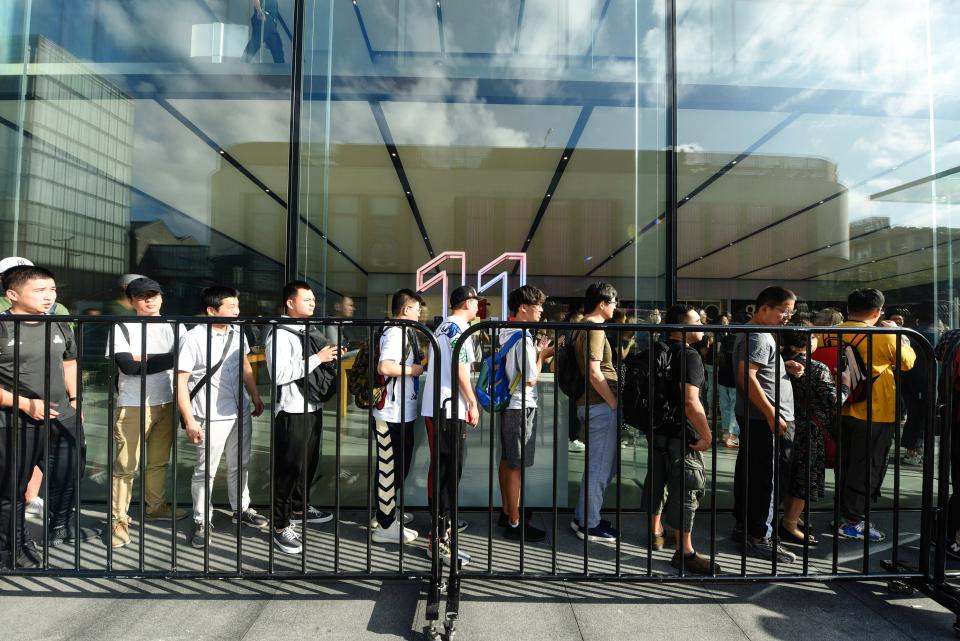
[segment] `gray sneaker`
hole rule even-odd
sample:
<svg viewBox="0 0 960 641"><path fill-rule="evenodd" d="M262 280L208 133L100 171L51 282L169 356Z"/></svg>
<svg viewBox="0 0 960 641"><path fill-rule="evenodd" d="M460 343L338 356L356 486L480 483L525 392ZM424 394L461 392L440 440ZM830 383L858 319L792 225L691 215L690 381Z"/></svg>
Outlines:
<svg viewBox="0 0 960 641"><path fill-rule="evenodd" d="M213 530L212 526L197 522L194 522L194 526L190 541L192 546L196 548L203 548L207 537L208 530Z"/></svg>
<svg viewBox="0 0 960 641"><path fill-rule="evenodd" d="M745 546L746 552L758 558L768 561L772 560L774 553L776 553L777 563L790 564L796 562L796 555L777 544L775 549L771 538L756 538L751 536L747 536Z"/></svg>
<svg viewBox="0 0 960 641"><path fill-rule="evenodd" d="M259 529L265 529L269 523L268 519L251 508L248 508L238 515L235 511L233 515L233 522L236 523L239 519L245 525Z"/></svg>

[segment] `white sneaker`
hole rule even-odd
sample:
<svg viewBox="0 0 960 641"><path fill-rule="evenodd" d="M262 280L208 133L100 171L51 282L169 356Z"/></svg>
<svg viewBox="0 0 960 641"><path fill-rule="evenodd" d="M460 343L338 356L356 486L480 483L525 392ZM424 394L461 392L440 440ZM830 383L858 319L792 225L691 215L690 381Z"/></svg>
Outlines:
<svg viewBox="0 0 960 641"><path fill-rule="evenodd" d="M355 483L360 475L347 469L341 469L338 475L340 481L344 483L349 485Z"/></svg>
<svg viewBox="0 0 960 641"><path fill-rule="evenodd" d="M373 541L380 543L389 543L398 544L400 541L401 528L403 532L403 543L410 543L418 537L418 533L411 529L402 527L399 521L395 520L387 529L379 528L373 531L371 537Z"/></svg>
<svg viewBox="0 0 960 641"><path fill-rule="evenodd" d="M26 516L42 517L44 510L44 502L42 498L38 496L25 505L25 512Z"/></svg>
<svg viewBox="0 0 960 641"><path fill-rule="evenodd" d="M585 452L586 447L585 443L579 440L575 440L570 442L569 447L569 451L575 453Z"/></svg>
<svg viewBox="0 0 960 641"><path fill-rule="evenodd" d="M409 525L414 520L414 516L408 512L403 512L403 525ZM379 529L379 523L375 515L370 521L370 528L374 530Z"/></svg>
<svg viewBox="0 0 960 641"><path fill-rule="evenodd" d="M274 532L274 544L277 549L287 554L298 554L302 552L302 544L299 537L290 525L279 532Z"/></svg>

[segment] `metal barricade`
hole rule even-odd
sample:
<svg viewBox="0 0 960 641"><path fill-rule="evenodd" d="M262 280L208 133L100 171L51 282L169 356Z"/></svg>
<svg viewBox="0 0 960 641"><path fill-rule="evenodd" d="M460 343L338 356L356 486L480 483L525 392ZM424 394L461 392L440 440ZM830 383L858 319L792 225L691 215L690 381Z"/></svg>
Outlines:
<svg viewBox="0 0 960 641"><path fill-rule="evenodd" d="M335 402L333 430L323 424L323 405L317 412L309 405L306 381L301 390L304 414L314 415L315 445L300 447L300 474L293 492L301 551L296 555L278 554L273 541L277 496L276 485L284 464L278 457L278 391L317 367L310 334L325 330L334 345L347 347L346 332L354 336L348 347L373 346L387 328L401 327L401 353L406 354L410 341L421 341L435 354L438 342L426 327L412 321L273 317L118 317L5 315L0 321L12 344L12 394L15 407L25 400L26 411L6 411L9 424L0 426L5 491L0 499L4 546L13 551L0 574L86 577L306 579L402 579L424 581L435 613L439 594L440 561L434 553L428 562L398 541L388 548L375 547L371 539L377 498L374 405L357 415L352 431L346 414L348 361L357 353L344 351L332 363L335 380L328 407ZM148 381L156 351L149 346L161 333L172 347L172 408L162 421L151 424ZM112 533L127 506L115 507L119 456L130 462L135 449L138 463L123 473L140 479L131 546L112 546ZM59 368L53 348L68 353L63 385L76 404L74 424L64 426L58 415L38 411L29 403L59 403L51 397L51 368ZM21 359L23 333L35 338L37 326L44 341L43 390L27 389ZM121 344L139 346L129 350L138 374L125 375L125 384L138 380L138 407L118 407L118 375L115 346L122 331ZM44 508L39 526L23 519L24 487L35 462L44 470ZM151 523L144 481L159 469L171 472L164 483L171 511L158 527ZM179 400L201 409L202 445L188 443L180 426ZM347 439L352 460L365 461L366 482L348 503L342 499L344 484L353 480L345 465ZM37 568L19 568L15 542L38 530L36 553L43 558ZM255 529L243 522L248 486L262 498L256 506L271 510L265 525ZM228 459L228 494L233 505L222 505L214 499L215 458ZM259 336L255 359L269 371L269 382L258 384L246 358L223 361L235 348L240 356L249 353L251 336ZM185 484L178 469L201 458L206 464L194 470L192 493L204 499L195 507L177 493ZM277 362L277 334L293 332L302 362ZM207 526L201 547L190 546L189 519L179 520L181 508L191 508ZM205 374L220 393L201 393L196 401L182 389L185 380L195 387ZM315 528L308 524L314 504L332 512L331 524ZM173 444L167 452L153 453L151 435L166 432ZM366 350L370 389L379 381L374 346ZM211 453L215 420L222 418L232 426ZM189 332L199 358L186 365L182 350ZM401 417L405 412L407 376L398 377ZM403 523L405 502L402 490L396 498L396 519ZM120 432L119 420L131 425L133 449ZM333 466L322 465L322 488L310 468L333 458ZM265 414L253 425L261 389L264 393ZM423 511L432 539L436 543L436 518ZM334 442L334 456L320 457L323 440ZM406 452L408 431L401 430L397 452ZM58 525L69 525L69 536L53 539ZM224 506L233 514L233 531L225 523ZM440 368L431 373L439 388ZM85 527L96 523L101 532ZM88 467L87 443L92 448Z"/></svg>
<svg viewBox="0 0 960 641"><path fill-rule="evenodd" d="M445 581L447 630L454 630L459 613L461 581L530 580L656 582L753 582L886 580L894 591L911 585L940 596L934 577L943 575L943 538L934 532L946 509L944 465L949 436L941 444L940 491L934 494L935 389L937 376L931 344L917 332L889 327L731 326L604 324L592 329L608 335L606 348L617 354L635 336L648 347L672 335L686 345L689 333L700 332L714 337L707 369L715 382L704 407L711 407L709 426L714 440L703 453L708 473L696 517L707 516L707 524L692 528L697 550L709 557L710 572L694 574L687 570L688 555L675 553L668 566L664 553L654 550L654 531L649 525L650 508L624 504L631 480L640 484L639 469L652 470L656 432L653 404L649 408L648 428L636 437L646 438L645 465L633 465L634 479L625 474L618 434L623 423L623 386L616 385L617 402L610 427L602 412L580 409L586 445L581 485L590 487L593 456L610 458L603 441L613 429L617 444L614 459L603 473L610 475L603 526L617 534L608 544L591 541L592 529L577 538L561 532L560 515L570 513L573 500L558 505L558 487L567 481L556 474L563 436L559 425L563 403L556 376L541 375L541 410L553 410L543 441L552 441L552 501L530 504L526 499L532 487L526 473L526 459L521 455L520 529L531 511L541 514L549 539L543 544L529 544L522 533L514 545L495 539L493 490L494 446L503 417L482 411L479 428L465 428L489 439L490 487L487 506L474 506L487 521L485 540L464 539L453 526L449 535L455 560L462 545L487 563L452 563ZM748 362L761 334L774 349L774 381L792 377L779 353L786 333L802 336L808 355L814 339L837 351L841 370L853 368L842 359L845 345L862 340L866 348L863 366L870 375L863 401L866 415L856 420L845 402L844 377L832 371L830 425L816 425L812 406L818 383L812 376L825 367L808 363L796 381L805 401L801 408L781 398L781 385L773 385L773 417L758 417L758 405L747 401L737 411L741 432L734 477L735 508L725 501L727 487L718 481L718 473L727 474L731 457L718 451L718 346L724 334L737 336L733 363ZM899 456L902 399L871 382L889 370L898 388L901 374L912 366L914 350L923 353L928 402L924 405L924 459L919 475L910 470L907 488ZM805 498L811 495L813 431L819 439L836 438L836 466L833 484L824 476L824 491L833 490L832 507L813 506L806 500L801 512L803 529L830 518L784 554L780 535L781 499L791 490L782 483L805 478ZM458 337L452 353L451 380L456 391L462 362L473 360L473 341L481 338L485 357L498 351L504 331L546 332L554 346L592 328L585 323L531 323L487 320L473 325ZM838 530L855 515L851 509L858 486L879 495L878 477L891 497L874 506L878 496L860 500L866 535L858 537L855 529ZM758 506L751 506L751 487L760 487L771 497L766 532L754 531ZM794 435L802 430L807 443L806 468L789 453ZM750 366L736 366L738 389L749 388ZM654 349L637 349L649 372L654 372ZM885 541L871 541L873 520L891 534ZM590 515L591 492L583 490L577 512ZM680 358L674 376L687 382L687 358ZM589 363L588 340L575 342L583 363ZM651 506L652 483L643 483L643 505ZM453 470L447 484L458 494L458 470ZM755 462L772 454L772 473ZM457 417L461 398L453 393L451 415ZM523 382L529 380L527 358L520 358ZM731 539L717 535L720 527L733 525ZM683 424L690 423L690 404L683 401ZM686 473L680 475L680 497L687 496ZM457 523L460 499L454 501L450 521ZM757 557L761 538L769 551L767 558ZM654 377L650 375L647 398L654 398ZM856 470L857 480L844 478L845 469ZM891 444L894 452L890 473L886 469ZM583 396L590 390L589 376L584 376ZM602 422L600 431L591 432L591 421ZM454 448L464 446L463 438L453 438ZM866 459L853 464L850 457L862 455ZM819 550L809 535L820 536ZM521 409L527 409L526 394L522 394ZM871 457L871 446L884 451ZM772 424L785 432L774 436ZM493 374L488 394L493 397ZM791 393L796 383L785 382Z"/></svg>
<svg viewBox="0 0 960 641"><path fill-rule="evenodd" d="M333 465L322 467L333 497L311 501L311 461L320 454L305 446L300 451L300 554L278 556L270 533L251 531L238 513L230 537L205 532L200 551L187 543L176 511L187 502L178 498L178 467L199 457L211 461L211 440L184 447L176 404L184 394L180 375L172 376L173 407L165 421L173 440L170 457L172 496L169 530L148 525L144 484L150 464L147 410L149 364L148 335L157 325L166 327L174 348L173 372L179 372L184 334L193 331L202 351L200 372L209 373L220 356L214 348L214 332L233 332L240 355L249 351L248 329L268 337L257 342L257 354L270 373L268 384L258 383L240 358L236 369L219 372L235 408L213 407L210 393L202 399L204 418L217 409L236 417L234 510L243 511L246 479L255 479L270 498L256 504L270 509L269 530L276 511L278 390L311 370L310 330L330 329L333 345L345 345L345 331L362 333L351 342L373 345L387 327L401 327L402 350L419 335L427 348L434 391L442 385L438 340L426 327L411 321L274 318L15 316L2 319L14 362L20 364L24 333L36 340L39 322L44 342L42 392L26 388L20 367L14 365L10 391L21 411L5 413L10 423L0 426L5 491L0 499L1 526L9 549L21 537L22 489L34 463L42 461L45 475L38 569L18 568L16 554L4 574L98 577L309 579L410 579L426 583L428 634L439 638L440 601L446 597L444 624L448 634L456 630L462 581L535 580L655 582L735 582L887 580L892 589L919 589L958 612L960 591L952 585L960 573L945 571L953 420L938 435L935 404L937 374L932 346L918 333L897 328L748 326L603 325L610 351L625 359L632 338L649 347L672 334L684 344L693 331L713 335L710 396L699 403L712 410L708 428L716 437L721 335L738 336L739 361L750 361L751 336L769 335L778 354L787 331L802 335L808 351L816 337L841 347L857 336L866 343L865 370L874 372L875 340L891 347L882 358L905 364L911 351L921 352L925 361L924 458L919 474L902 470L899 455L893 458L888 501L863 503L863 520L891 530L890 542L842 542L836 527L846 517L837 488L844 487L844 467L838 464L831 507L803 505L803 524L833 517L817 552L809 539L794 548L799 558L790 562L753 556L747 546L756 507L744 488L758 483L750 451L772 454L772 473L760 473L775 500L768 521L770 550L779 547L783 465L794 465L784 450L792 444L784 435L767 437L751 416L757 406L747 402L740 410L743 425L735 469L736 509L725 499L732 457L721 451L715 437L704 452L704 491L695 515L707 524L693 527L693 539L711 565L709 573L693 574L683 553L671 567L665 552L655 550L653 529L649 525L654 489L642 476L654 467L656 430L653 404L643 433L633 432L632 460L621 455L624 388L616 385L617 404L608 415L582 410L586 447L580 484L589 487L598 462L608 461L603 481L613 485L601 500L615 536L609 544L590 540L589 515L597 498L583 491L580 538L562 533L561 516L573 512L562 445L564 407L572 405L549 372L542 372L536 404L540 418L553 412L542 441L550 441L548 472L528 473L525 437L520 439L519 537L516 543L495 538L494 469L501 414L482 412L478 427L465 430L488 451L471 455L470 463L487 474L486 499L462 506L459 483L462 448L459 393L442 405L441 393L434 394L431 470L434 484L429 513L429 564L399 545L384 552L373 546L372 531L376 501L377 432L372 405L367 408L361 437L350 433L345 415L347 353L336 360L335 420ZM120 412L114 376L119 323L139 336L139 404L135 418L138 443L139 526L136 553L111 546L114 512ZM451 362L451 390L459 389L461 357L474 338L482 339L481 355L498 352L507 331L544 333L554 345L573 340L583 363L589 362L588 341L577 341L578 333L592 328L584 324L493 321L474 324L455 340ZM77 365L64 368L64 393L75 398L75 425L36 408L36 398L52 402L52 348L72 336ZM352 453L366 449L365 500L343 502L346 440ZM845 425L841 376L834 376L832 427L839 462L854 442L854 428ZM894 425L877 425L873 387L867 385L863 439L886 428L899 454L902 400L894 394ZM814 429L811 407L815 383L809 362L798 382L807 406L796 408L794 432ZM278 381L277 332L294 332L304 362L286 362L289 378ZM211 464L199 472L203 521L209 525L222 512L207 477L217 473ZM268 417L246 432L247 391L269 389ZM549 538L544 544L526 541L527 513L543 518ZM481 534L459 535L461 509L487 520ZM83 543L83 527L92 518L103 522L106 546ZM311 503L332 510L332 524L324 528L308 527ZM775 386L771 423L778 426L787 406ZM370 389L379 382L373 348L366 350ZM632 357L654 372L653 350L640 347ZM860 469L869 490L875 462L868 455ZM945 366L940 380L946 390L955 390L953 369ZM942 416L955 417L953 393L943 396ZM520 386L531 379L530 362L518 360ZM597 438L613 429L614 450L604 452ZM806 456L806 495L810 496L814 464ZM86 468L88 441L103 459ZM677 379L687 381L687 358L677 361ZM399 376L401 418L404 414L406 376ZM395 516L402 524L406 502L400 491ZM680 473L679 496L687 496L689 477ZM774 357L774 380L780 380L785 363ZM64 537L58 526L70 524L78 514L71 537ZM479 562L463 565L460 552L471 551ZM449 547L448 568L442 567L441 540ZM735 526L731 542L718 535L721 528ZM683 402L683 425L691 420L691 404ZM890 366L896 387L905 367ZM653 377L648 377L647 399L655 397ZM526 416L528 395L521 393L520 410ZM497 361L493 358L490 384L497 380ZM527 500L539 485L541 500ZM399 452L407 450L403 429ZM585 375L583 394L593 385ZM394 475L404 463L394 459ZM311 410L304 393L304 415Z"/></svg>

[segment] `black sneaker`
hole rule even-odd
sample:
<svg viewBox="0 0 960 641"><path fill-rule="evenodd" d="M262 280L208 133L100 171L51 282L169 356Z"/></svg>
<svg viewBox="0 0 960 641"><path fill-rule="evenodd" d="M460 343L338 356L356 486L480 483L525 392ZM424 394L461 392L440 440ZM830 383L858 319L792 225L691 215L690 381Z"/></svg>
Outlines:
<svg viewBox="0 0 960 641"><path fill-rule="evenodd" d="M521 529L523 531L526 542L539 542L544 540L546 535L545 531L526 522L523 526L505 526L503 529L503 535L505 539L515 541L521 541Z"/></svg>
<svg viewBox="0 0 960 641"><path fill-rule="evenodd" d="M778 544L775 548L771 538L758 538L751 536L746 536L745 550L752 555L763 560L771 561L775 552L778 563L785 564L790 564L796 562L796 555L793 553L784 549Z"/></svg>
<svg viewBox="0 0 960 641"><path fill-rule="evenodd" d="M500 527L505 527L509 525L509 518L507 514L501 510L498 518L497 525ZM524 509L525 518L525 522L529 523L533 517L533 511L529 508Z"/></svg>
<svg viewBox="0 0 960 641"><path fill-rule="evenodd" d="M212 531L213 529L212 525L205 525L202 523L194 522L193 532L192 533L190 542L193 547L198 548L203 548L207 537L208 530Z"/></svg>
<svg viewBox="0 0 960 641"><path fill-rule="evenodd" d="M37 544L31 540L24 543L16 559L16 569L32 569L41 567L42 563L42 553ZM10 556L9 552L2 552L0 555L0 568L10 570L14 569L10 561Z"/></svg>
<svg viewBox="0 0 960 641"><path fill-rule="evenodd" d="M306 524L323 524L333 520L333 513L322 511L312 506L308 506ZM294 511L291 515L290 520L292 525L296 528L300 528L303 520L303 513Z"/></svg>
<svg viewBox="0 0 960 641"><path fill-rule="evenodd" d="M249 508L238 515L235 511L233 515L233 522L236 523L240 521L245 525L259 529L263 529L268 525L269 521L268 519L251 508Z"/></svg>
<svg viewBox="0 0 960 641"><path fill-rule="evenodd" d="M57 547L74 541L75 530L72 526L63 525L52 528L48 540L49 547ZM91 539L99 537L100 532L91 528L81 527L79 531L80 542L85 542Z"/></svg>

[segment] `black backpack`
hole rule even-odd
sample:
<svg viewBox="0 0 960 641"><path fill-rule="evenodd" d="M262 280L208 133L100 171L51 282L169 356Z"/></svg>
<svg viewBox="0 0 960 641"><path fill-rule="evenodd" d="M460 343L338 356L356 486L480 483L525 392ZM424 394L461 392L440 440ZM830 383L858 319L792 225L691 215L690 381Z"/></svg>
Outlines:
<svg viewBox="0 0 960 641"><path fill-rule="evenodd" d="M585 392L586 379L577 362L576 355L575 335L580 330L568 332L564 335L562 344L556 353L556 380L561 391L570 398L577 400L583 396Z"/></svg>
<svg viewBox="0 0 960 641"><path fill-rule="evenodd" d="M304 378L297 379L295 383L304 397L311 403L320 404L329 400L337 393L337 385L340 363L339 358L329 362L322 363ZM318 352L327 345L328 341L319 328L311 326L304 348L304 356L308 357ZM295 329L279 324L279 329L295 334L303 345L304 328ZM281 393L280 388L277 395Z"/></svg>
<svg viewBox="0 0 960 641"><path fill-rule="evenodd" d="M650 367L651 354L648 350L628 356L623 362L622 373L622 415L625 422L641 431L661 429L665 424L676 425L680 402L679 393L680 389L674 371L679 347L672 347L661 341L656 341L651 344L652 356L652 371ZM652 379L653 398L649 397ZM651 425L651 406L653 423Z"/></svg>

